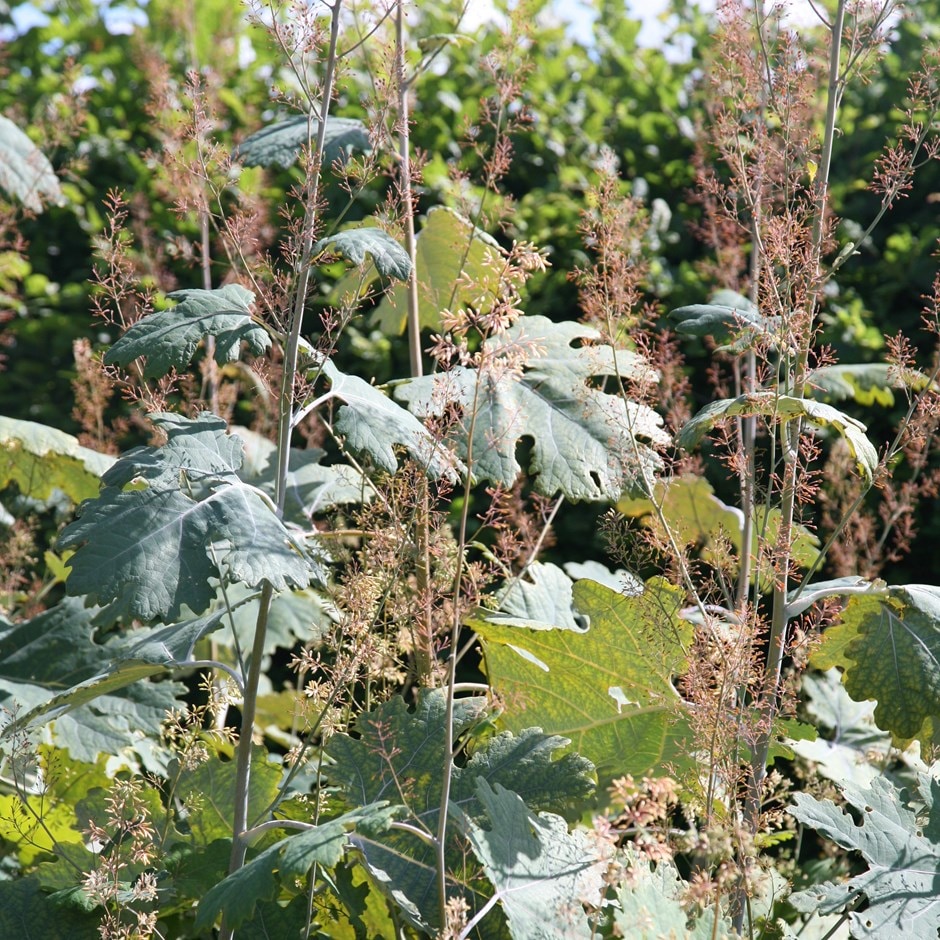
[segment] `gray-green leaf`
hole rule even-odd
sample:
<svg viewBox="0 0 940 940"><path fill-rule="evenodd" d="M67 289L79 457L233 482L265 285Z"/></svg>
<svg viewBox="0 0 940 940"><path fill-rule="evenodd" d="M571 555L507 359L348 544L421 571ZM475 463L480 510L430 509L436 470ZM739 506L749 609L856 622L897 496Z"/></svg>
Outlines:
<svg viewBox="0 0 940 940"><path fill-rule="evenodd" d="M471 818L457 808L453 811L493 887L507 917L514 940L563 940L593 937L594 932L581 902L597 907L604 889L604 876L608 860L597 852L599 843L582 830L569 833L564 819L552 814L531 812L519 795L497 784L492 788L484 778L476 783L476 796L485 813L486 825Z"/></svg>
<svg viewBox="0 0 940 940"><path fill-rule="evenodd" d="M152 415L152 420L169 434L166 446L139 448L124 455L104 477L100 496L81 505L79 518L63 531L59 545L78 548L69 561L72 571L66 585L70 595L85 594L90 602L113 605L113 615L146 620L177 619L184 604L197 614L205 611L216 595L213 581L224 577L256 588L266 579L277 590L306 587L315 569L309 555L278 518L273 506L259 491L240 480L237 473L241 463L241 440L226 434L224 421L207 413L192 421L173 415Z"/></svg>
<svg viewBox="0 0 940 940"><path fill-rule="evenodd" d="M411 271L411 261L407 252L386 232L380 228L371 227L346 230L322 239L313 246L313 256L316 257L327 251L340 255L356 265L365 264L367 254L371 256L376 268L383 276L407 280Z"/></svg>
<svg viewBox="0 0 940 940"><path fill-rule="evenodd" d="M599 333L591 327L572 322L555 323L541 316L521 317L510 330L487 341L486 351L490 365L483 370L458 367L444 374L413 379L395 390L419 416L438 416L450 404L462 408L462 419L456 423L453 443L461 459L471 459L474 476L512 487L522 470L516 458L517 445L523 436L533 439L531 467L537 491L550 496L560 492L572 500L616 499L626 490L647 492L654 472L662 466L654 447L670 443L660 416L647 406L630 400L612 377L619 376L641 382L656 381L656 373L638 354L605 344L587 345L584 341L598 341ZM524 367L522 374L502 366L501 358L521 355ZM604 376L613 385L610 392L594 388L591 379Z"/></svg>
<svg viewBox="0 0 940 940"><path fill-rule="evenodd" d="M930 815L925 825L904 802L901 793L885 778L874 778L869 788L846 783L841 789L845 798L852 806L860 822L829 800L820 801L805 793L795 794L795 805L790 811L798 820L847 850L860 852L868 865L868 870L842 883L828 882L791 895L790 901L800 912L839 913L863 895L868 901L865 909L847 914L853 938L877 938L881 940L936 940L940 926L940 844L937 840L938 807L934 805L934 782L925 774L920 781L921 796L925 801Z"/></svg>
<svg viewBox="0 0 940 940"><path fill-rule="evenodd" d="M33 212L42 212L44 201L60 205L65 201L57 177L51 164L25 133L6 117L0 115L0 186Z"/></svg>
<svg viewBox="0 0 940 940"><path fill-rule="evenodd" d="M732 347L736 352L748 347L759 337L773 337L779 329L780 317L765 317L749 299L735 292L726 290L717 292L707 304L688 305L671 310L669 316L678 323L675 328L678 333L696 336L710 336L720 343L725 344L732 340Z"/></svg>
<svg viewBox="0 0 940 940"><path fill-rule="evenodd" d="M246 166L276 166L287 168L295 163L303 147L314 147L317 139L319 123L318 118L302 115L274 123L254 133L244 140L234 153L234 158ZM332 165L337 159L346 160L354 151L367 152L371 149L366 126L360 120L328 116L324 141L323 160L325 165Z"/></svg>
<svg viewBox="0 0 940 940"><path fill-rule="evenodd" d="M104 363L125 366L139 357L145 357L144 377L164 376L172 369L180 370L190 364L200 340L208 336L215 338L215 359L221 365L238 359L243 341L255 355L262 355L272 343L266 331L253 320L249 309L254 297L252 292L237 284L232 284L213 290L192 289L176 291L166 296L179 302L172 308L146 316L130 327L105 355Z"/></svg>
<svg viewBox="0 0 940 940"><path fill-rule="evenodd" d="M376 465L387 472L394 473L399 467L394 445L403 446L412 457L433 476L454 479L459 465L413 414L390 399L378 389L358 377L341 372L329 359L321 369L331 384L331 394L345 403L339 408L335 426L336 430L345 437L346 444L354 453L367 453Z"/></svg>

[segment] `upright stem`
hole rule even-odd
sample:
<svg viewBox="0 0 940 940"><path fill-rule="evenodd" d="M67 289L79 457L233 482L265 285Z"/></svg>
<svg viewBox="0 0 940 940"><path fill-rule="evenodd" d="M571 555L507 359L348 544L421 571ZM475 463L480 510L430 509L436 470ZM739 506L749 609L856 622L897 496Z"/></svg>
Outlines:
<svg viewBox="0 0 940 940"><path fill-rule="evenodd" d="M771 620L761 706L761 729L753 751L751 779L745 803L745 820L753 833L758 829L761 806L761 789L765 776L774 722L778 709L787 620L788 577L799 474L799 453L803 422L798 418L781 425L784 471L781 495L781 516L778 539L780 569L773 592ZM822 251L825 238L828 185L838 105L841 94L840 62L846 0L840 0L832 26L824 142L817 175L816 210L812 234L810 263L814 266L811 272L810 308L806 313L809 322L805 325L787 393L803 398L813 333L812 329L822 271Z"/></svg>
<svg viewBox="0 0 940 940"><path fill-rule="evenodd" d="M404 0L398 0L396 8L396 82L398 90L399 153L400 189L405 235L405 247L411 261L411 271L406 283L408 340L411 376L417 378L423 376L423 366L420 334L421 330L416 262L415 208L410 157L410 141L409 102L410 82L406 76L404 55L405 43ZM427 478L423 476L418 479L418 490L416 502L415 537L417 545L417 561L416 580L420 613L415 636L415 667L418 683L430 681L432 674L434 634L431 593L430 530L430 496Z"/></svg>
<svg viewBox="0 0 940 940"><path fill-rule="evenodd" d="M330 39L326 63L315 148L311 150L311 166L305 194L305 213L300 246L294 268L296 282L280 392L275 497L278 514L283 515L287 491L288 464L294 411L293 392L297 371L301 333L309 286L312 251L315 241L324 143L337 61L336 49L339 33L341 0L333 0ZM264 582L243 699L241 729L236 758L236 784L233 829L233 841L229 868L230 874L243 866L247 847L242 837L249 824L248 817L252 736L267 627L273 594L271 582ZM221 940L230 940L234 932L223 920Z"/></svg>

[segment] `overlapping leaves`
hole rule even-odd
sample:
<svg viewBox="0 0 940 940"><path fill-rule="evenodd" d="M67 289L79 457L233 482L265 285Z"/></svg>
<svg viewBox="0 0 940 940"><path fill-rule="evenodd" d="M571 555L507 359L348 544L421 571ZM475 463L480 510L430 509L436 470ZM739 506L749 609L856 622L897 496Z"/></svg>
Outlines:
<svg viewBox="0 0 940 940"><path fill-rule="evenodd" d="M652 474L662 465L654 447L670 442L659 415L647 406L628 399L616 381L617 376L640 382L653 382L657 375L639 354L597 342L600 334L591 327L572 322L554 323L543 317L524 317L505 332L488 340L485 347L487 365L480 369L458 367L445 374L414 379L395 391L419 416L440 416L449 405L459 408L463 416L453 432L454 444L461 459L471 459L474 476L511 488L522 471L515 452L522 438L533 441L530 468L536 489L547 496L561 493L573 500L617 499L624 491L646 491ZM510 368L506 363L522 355L522 370ZM599 377L610 383L610 391L593 387Z"/></svg>
<svg viewBox="0 0 940 940"><path fill-rule="evenodd" d="M598 907L604 890L604 876L608 861L598 855L597 842L581 829L569 834L565 820L554 814L532 812L518 795L497 783L494 787L481 777L477 782L476 796L485 813L485 822L474 819L459 811L457 815L505 913L513 937L546 940L577 940L596 936L582 904Z"/></svg>
<svg viewBox="0 0 940 940"><path fill-rule="evenodd" d="M0 630L0 698L14 701L18 707L14 721L5 730L5 734L29 725L31 721L51 715L56 718L52 739L76 758L92 764L100 754L120 756L133 766L142 761L150 770L161 769L154 763L146 735L156 736L168 710L173 707L182 686L170 682L152 683L139 681L162 670L152 659L142 656L127 660L119 643L101 644L95 636L94 611L86 608L77 600L69 599L27 621ZM123 660L123 667L110 668L110 660Z"/></svg>
<svg viewBox="0 0 940 940"><path fill-rule="evenodd" d="M331 384L329 397L339 399L343 404L338 410L334 428L345 438L346 446L356 453L367 454L380 469L393 474L398 468L398 458L395 451L396 446L403 447L415 461L435 477L455 478L455 463L446 450L414 415L390 399L378 389L359 377L341 372L329 359L320 368Z"/></svg>
<svg viewBox="0 0 940 940"><path fill-rule="evenodd" d="M441 770L445 757L446 699L441 689L422 693L413 712L397 697L357 720L358 738L340 734L333 737L326 750L332 762L328 777L342 788L351 805L363 805L384 799L406 804L410 823L431 834L437 833L443 789ZM531 728L516 736L505 733L492 738L476 751L464 766L454 766L450 805L460 809L466 818L481 821L485 814L477 792L478 781L514 790L531 809L562 809L583 799L593 787L591 763L573 754L553 760L554 753L567 743L564 739ZM394 898L407 918L419 929L434 928L439 922L434 845L407 832L393 831L378 839L352 836L372 874ZM485 699L458 699L454 714L454 737L465 735L484 717ZM468 875L462 882L451 878L453 890L464 895L473 911L485 906L489 890L484 883ZM454 841L447 853L456 862L460 857L459 842ZM465 866L453 864L448 868L455 872Z"/></svg>
<svg viewBox="0 0 940 940"><path fill-rule="evenodd" d="M169 435L165 446L138 448L123 456L105 475L100 496L81 505L79 518L64 530L59 545L78 549L69 561L72 570L66 586L70 594L87 596L89 602L110 605L114 616L149 620L178 618L184 604L196 613L204 612L216 595L213 582L224 578L257 587L266 579L277 590L306 587L316 568L308 553L278 518L269 500L237 476L242 458L241 439L225 434L225 423L209 413L192 420L172 415L153 416L154 422Z"/></svg>
<svg viewBox="0 0 940 940"><path fill-rule="evenodd" d="M481 315L491 311L499 290L499 266L497 262L501 255L500 245L470 221L450 208L438 206L430 210L416 241L416 274L418 293L418 314L421 327L436 331L441 330L441 315L444 310L470 306ZM405 287L397 286L384 297L372 317L373 322L387 335L398 335L405 330L407 303Z"/></svg>
<svg viewBox="0 0 940 940"><path fill-rule="evenodd" d="M885 778L875 777L868 788L848 783L841 787L844 797L853 808L854 817L828 800L820 801L806 793L797 793L791 812L799 821L847 850L860 852L869 869L845 882L828 882L790 896L790 901L800 912L840 913L864 897L865 908L847 913L852 937L885 940L936 940L940 926L940 807L937 802L939 783L926 774L920 778L919 795L926 808L926 818L920 820L906 803L901 793Z"/></svg>
<svg viewBox="0 0 940 940"><path fill-rule="evenodd" d="M224 913L227 923L236 928L251 917L259 901L275 899L279 885L291 886L295 880L306 877L314 863L329 868L338 865L350 843L349 833L355 829L363 833L381 834L402 808L379 803L358 808L337 818L286 837L262 852L237 871L231 874L209 890L199 903L195 929L207 929L217 917Z"/></svg>

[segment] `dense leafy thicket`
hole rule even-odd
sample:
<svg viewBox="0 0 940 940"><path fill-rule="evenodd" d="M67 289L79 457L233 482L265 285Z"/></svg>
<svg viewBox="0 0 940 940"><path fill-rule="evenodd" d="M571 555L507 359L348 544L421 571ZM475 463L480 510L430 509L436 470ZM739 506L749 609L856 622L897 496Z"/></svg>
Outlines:
<svg viewBox="0 0 940 940"><path fill-rule="evenodd" d="M761 3L728 2L712 15L675 0L662 49L638 46L638 26L615 0L598 0L592 42L574 41L544 0L508 7L472 31L460 2L366 4L75 3L0 6L0 315L4 325L0 421L0 935L56 937L410 937L463 938L900 936L936 939L940 591L916 564L940 482L939 283L934 259L940 53L923 45L940 13L932 0L900 19L894 0L863 6L835 0L799 29Z"/></svg>

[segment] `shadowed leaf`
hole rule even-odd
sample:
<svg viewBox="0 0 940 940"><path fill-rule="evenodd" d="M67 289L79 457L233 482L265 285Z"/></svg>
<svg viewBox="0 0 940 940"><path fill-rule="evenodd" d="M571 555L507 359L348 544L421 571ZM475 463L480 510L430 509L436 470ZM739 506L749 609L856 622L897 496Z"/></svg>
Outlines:
<svg viewBox="0 0 940 940"><path fill-rule="evenodd" d="M130 327L105 355L105 363L126 366L139 357L145 357L144 378L165 376L173 369L182 370L190 364L200 341L209 335L215 338L215 360L221 365L238 359L243 341L255 355L262 355L272 343L267 332L252 319L249 308L254 298L253 293L234 283L214 290L193 289L176 291L167 295L169 300L179 301L173 308L145 316Z"/></svg>
<svg viewBox="0 0 940 940"><path fill-rule="evenodd" d="M313 149L317 141L319 122L317 118L301 115L269 125L252 134L237 147L233 155L234 159L248 166L276 166L287 168L296 162L303 148ZM323 158L325 166L330 166L338 159L347 159L354 151L367 152L371 149L368 133L364 124L360 120L328 116L324 142Z"/></svg>

